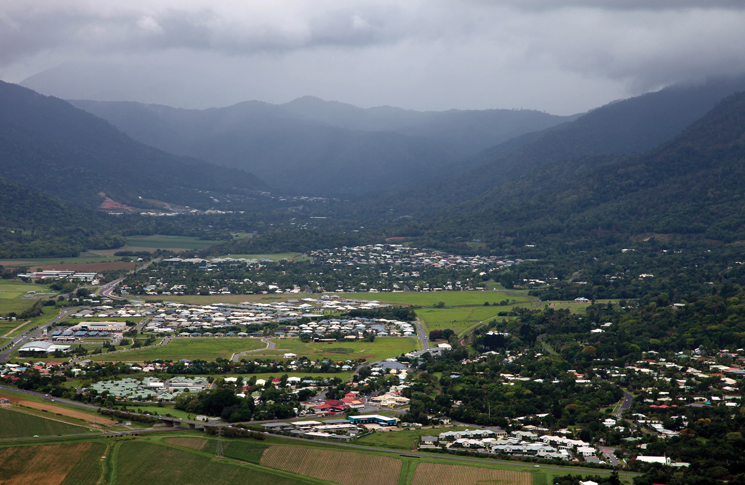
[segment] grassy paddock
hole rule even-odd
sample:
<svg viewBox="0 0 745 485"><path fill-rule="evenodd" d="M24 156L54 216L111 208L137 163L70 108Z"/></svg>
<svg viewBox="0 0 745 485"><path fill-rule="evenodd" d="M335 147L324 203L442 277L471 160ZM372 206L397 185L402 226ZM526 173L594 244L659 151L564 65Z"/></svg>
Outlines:
<svg viewBox="0 0 745 485"><path fill-rule="evenodd" d="M181 338L173 340L167 345L118 353L105 354L89 357L97 361L114 361L137 362L151 361L157 359L177 361L181 359L213 361L218 358L230 359L234 353L264 348L266 344L260 340L248 338Z"/></svg>

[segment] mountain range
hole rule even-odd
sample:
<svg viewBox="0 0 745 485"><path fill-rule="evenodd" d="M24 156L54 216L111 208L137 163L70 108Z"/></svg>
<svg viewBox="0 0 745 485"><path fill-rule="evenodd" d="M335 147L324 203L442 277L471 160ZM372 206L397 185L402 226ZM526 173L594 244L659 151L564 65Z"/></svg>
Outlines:
<svg viewBox="0 0 745 485"><path fill-rule="evenodd" d="M419 112L390 107L364 109L342 103L325 101L308 96L280 105L250 101L223 108L193 110L135 103L73 100L72 104L105 119L138 141L172 153L204 159L223 166L240 168L255 174L277 190L296 194L330 196L345 196L411 186L435 178L443 167L471 156L487 148L528 132L538 131L572 119L529 110L506 110Z"/></svg>

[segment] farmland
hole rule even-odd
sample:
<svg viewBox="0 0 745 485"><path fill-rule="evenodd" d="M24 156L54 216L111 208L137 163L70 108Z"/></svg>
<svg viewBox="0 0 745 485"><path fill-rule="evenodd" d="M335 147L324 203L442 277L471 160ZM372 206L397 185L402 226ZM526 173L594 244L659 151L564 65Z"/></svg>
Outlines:
<svg viewBox="0 0 745 485"><path fill-rule="evenodd" d="M206 439L197 438L193 437L175 437L173 438L166 438L162 441L169 444L180 446L197 450L203 449L207 443Z"/></svg>
<svg viewBox="0 0 745 485"><path fill-rule="evenodd" d="M267 345L259 339L239 338L190 338L186 339L173 339L168 345L117 353L94 356L97 361L123 361L136 362L151 361L156 359L177 361L181 359L213 361L218 358L230 359L234 353L263 348Z"/></svg>
<svg viewBox="0 0 745 485"><path fill-rule="evenodd" d="M400 475L402 463L399 459L373 455L296 447L272 446L265 451L261 459L262 465L316 478L333 481L345 485L384 485L396 483Z"/></svg>
<svg viewBox="0 0 745 485"><path fill-rule="evenodd" d="M261 483L267 485L285 485L304 483L318 483L315 480L264 470L254 465L225 462L221 463L213 461L209 456L198 452L193 453L150 443L138 442L123 442L116 453L115 483L123 485L160 485L166 483L177 483L183 485L204 485L217 483L234 484L250 484Z"/></svg>
<svg viewBox="0 0 745 485"><path fill-rule="evenodd" d="M68 434L87 433L88 429L62 422L44 418L5 408L0 408L0 438L7 438L30 437L35 435L44 436L52 436L60 434L64 435Z"/></svg>
<svg viewBox="0 0 745 485"><path fill-rule="evenodd" d="M56 445L48 445L29 447L12 447L0 449L0 483L7 485L24 485L28 484L41 485L58 485L63 483L68 475L74 472L76 479L74 483L83 485L87 483L94 483L100 478L100 474L91 473L92 468L89 463L88 451L92 448L92 443L67 443ZM81 467L76 469L79 462ZM92 463L97 465L97 460ZM87 463L82 463L84 459Z"/></svg>
<svg viewBox="0 0 745 485"><path fill-rule="evenodd" d="M411 485L467 485L484 482L498 482L503 485L532 485L533 473L467 466L437 464L433 463L420 463L417 467Z"/></svg>

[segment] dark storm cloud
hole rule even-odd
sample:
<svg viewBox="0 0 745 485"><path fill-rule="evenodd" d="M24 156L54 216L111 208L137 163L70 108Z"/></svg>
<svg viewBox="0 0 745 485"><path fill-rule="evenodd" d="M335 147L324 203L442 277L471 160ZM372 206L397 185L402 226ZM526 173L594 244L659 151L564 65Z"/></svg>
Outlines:
<svg viewBox="0 0 745 485"><path fill-rule="evenodd" d="M505 106L522 107L554 106L565 112L590 107L575 101L585 96L587 104L628 95L682 81L696 81L705 77L745 71L745 2L730 0L500 0L346 0L271 0L159 0L5 0L0 7L0 77L13 81L69 61L149 64L154 71L165 65L177 76L198 57L211 77L251 75L255 94L278 98L326 92L346 92L359 104L401 103L416 107L431 106L425 99L447 98L453 107ZM206 80L193 80L205 89L218 88ZM229 63L240 63L242 71ZM533 94L523 92L528 85Z"/></svg>

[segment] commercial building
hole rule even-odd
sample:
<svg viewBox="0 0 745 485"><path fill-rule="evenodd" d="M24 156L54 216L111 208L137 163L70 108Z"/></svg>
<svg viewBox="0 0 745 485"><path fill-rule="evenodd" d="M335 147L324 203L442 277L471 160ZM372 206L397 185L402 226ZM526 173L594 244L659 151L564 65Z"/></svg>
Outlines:
<svg viewBox="0 0 745 485"><path fill-rule="evenodd" d="M377 415L360 415L356 416L348 416L349 421L353 424L376 424L382 426L397 426L397 418L393 418L385 416Z"/></svg>

